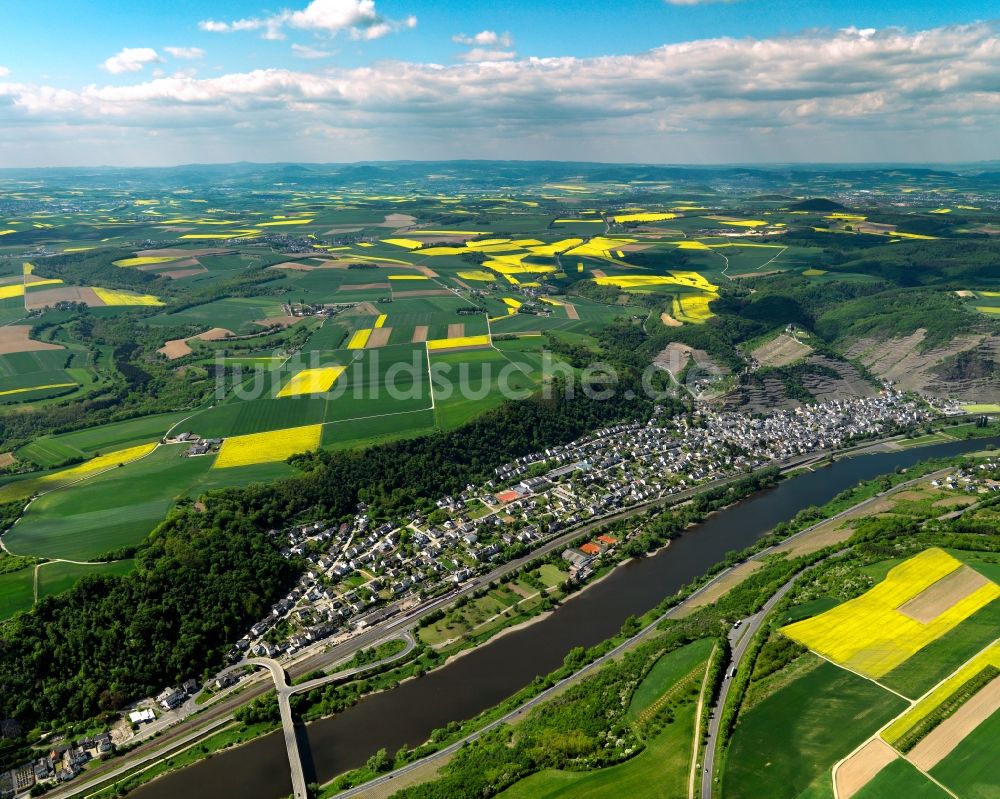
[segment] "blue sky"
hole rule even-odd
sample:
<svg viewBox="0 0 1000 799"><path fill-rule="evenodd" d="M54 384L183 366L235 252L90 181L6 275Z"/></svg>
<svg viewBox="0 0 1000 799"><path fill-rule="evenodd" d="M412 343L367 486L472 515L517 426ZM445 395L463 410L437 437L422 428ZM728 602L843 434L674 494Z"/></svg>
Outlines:
<svg viewBox="0 0 1000 799"><path fill-rule="evenodd" d="M709 162L784 160L959 160L997 158L998 80L996 2L840 2L641 0L614 4L589 0L499 3L413 0L174 0L170 3L139 0L54 0L30 4L17 0L0 34L0 166L91 163L165 163L196 160L351 160L359 158L518 157ZM296 130L278 130L275 115L298 119Z"/></svg>

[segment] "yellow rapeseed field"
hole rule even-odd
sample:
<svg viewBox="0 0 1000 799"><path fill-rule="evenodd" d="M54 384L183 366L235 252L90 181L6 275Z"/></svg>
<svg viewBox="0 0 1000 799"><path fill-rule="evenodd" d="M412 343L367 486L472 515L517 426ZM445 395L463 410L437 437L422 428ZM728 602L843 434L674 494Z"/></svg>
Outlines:
<svg viewBox="0 0 1000 799"><path fill-rule="evenodd" d="M336 366L315 368L303 370L295 374L282 388L277 394L278 398L320 393L328 391L345 370L345 366Z"/></svg>
<svg viewBox="0 0 1000 799"><path fill-rule="evenodd" d="M767 225L767 221L757 220L738 220L734 221L724 220L720 220L722 224L739 227L758 227Z"/></svg>
<svg viewBox="0 0 1000 799"><path fill-rule="evenodd" d="M377 317L374 327L376 329L383 327L387 319L387 314L382 314Z"/></svg>
<svg viewBox="0 0 1000 799"><path fill-rule="evenodd" d="M38 477L13 483L0 487L0 503L23 500L41 492L54 489L61 485L76 481L113 467L133 461L146 455L157 447L156 442L127 448L99 456L73 467Z"/></svg>
<svg viewBox="0 0 1000 799"><path fill-rule="evenodd" d="M366 345L373 329L359 329L354 333L347 346L347 349L363 349Z"/></svg>
<svg viewBox="0 0 1000 799"><path fill-rule="evenodd" d="M0 396L4 396L46 389L72 387L79 385L73 382L69 383L63 383L42 385L25 388L20 388L0 391Z"/></svg>
<svg viewBox="0 0 1000 799"><path fill-rule="evenodd" d="M389 244L410 250L418 249L422 246L423 242L419 240L400 238L391 238L383 240L383 243Z"/></svg>
<svg viewBox="0 0 1000 799"><path fill-rule="evenodd" d="M495 281L495 275L489 272L483 271L458 271L458 277L465 280L489 282Z"/></svg>
<svg viewBox="0 0 1000 799"><path fill-rule="evenodd" d="M113 262L114 265L121 267L129 267L165 263L172 261L178 260L178 256L140 256L131 258L121 259Z"/></svg>
<svg viewBox="0 0 1000 799"><path fill-rule="evenodd" d="M599 236L595 236L588 241L577 246L567 252L566 255L583 256L589 256L607 259L611 258L611 251L618 249L625 245L636 243L637 240L632 238L611 238Z"/></svg>
<svg viewBox="0 0 1000 799"><path fill-rule="evenodd" d="M289 220L271 221L269 222L257 223L259 227L275 227L282 226L305 225L313 223L313 219L293 219Z"/></svg>
<svg viewBox="0 0 1000 799"><path fill-rule="evenodd" d="M894 567L883 581L858 598L844 603L816 617L785 626L781 632L827 658L873 678L881 677L900 665L915 653L949 631L1000 595L1000 587L993 583L982 587L960 600L927 624L917 621L896 610L944 577L962 566L961 562L939 548L931 548Z"/></svg>
<svg viewBox="0 0 1000 799"><path fill-rule="evenodd" d="M673 298L673 315L678 321L695 324L699 324L714 316L709 307L710 302L719 296L714 293L699 295L687 295Z"/></svg>
<svg viewBox="0 0 1000 799"><path fill-rule="evenodd" d="M94 291L98 298L108 306L161 306L165 304L161 300L154 296L150 295L139 295L126 292L109 289L94 287Z"/></svg>
<svg viewBox="0 0 1000 799"><path fill-rule="evenodd" d="M893 744L915 725L928 715L960 687L986 667L990 665L1000 667L1000 643L994 643L968 661L950 677L917 703L882 732L881 736L886 742Z"/></svg>
<svg viewBox="0 0 1000 799"><path fill-rule="evenodd" d="M104 455L100 455L79 465L41 477L40 481L51 482L64 482L77 479L115 466L133 461L145 456L156 448L157 442L152 442L115 451Z"/></svg>
<svg viewBox="0 0 1000 799"><path fill-rule="evenodd" d="M678 214L666 212L662 213L647 212L645 213L635 213L616 215L612 218L616 223L635 222L651 222L668 220L677 218Z"/></svg>
<svg viewBox="0 0 1000 799"><path fill-rule="evenodd" d="M476 335L445 339L433 339L426 342L428 350L440 350L469 347L489 346L491 342L489 335Z"/></svg>
<svg viewBox="0 0 1000 799"><path fill-rule="evenodd" d="M313 450L319 447L322 433L322 425L306 426L226 438L214 463L212 468L228 468L283 461L292 455Z"/></svg>
<svg viewBox="0 0 1000 799"><path fill-rule="evenodd" d="M24 287L22 283L14 285L0 286L0 300L23 296L24 294Z"/></svg>
<svg viewBox="0 0 1000 799"><path fill-rule="evenodd" d="M542 245L527 247L532 254L551 257L566 251L583 243L583 240L579 238L569 238L546 245Z"/></svg>

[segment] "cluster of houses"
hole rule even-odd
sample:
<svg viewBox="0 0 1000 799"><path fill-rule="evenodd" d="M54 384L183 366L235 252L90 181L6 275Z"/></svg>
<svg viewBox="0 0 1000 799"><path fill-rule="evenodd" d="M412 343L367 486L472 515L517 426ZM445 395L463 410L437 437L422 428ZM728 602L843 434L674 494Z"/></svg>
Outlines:
<svg viewBox="0 0 1000 799"><path fill-rule="evenodd" d="M179 443L187 444L188 448L182 453L184 457L194 457L207 455L218 451L224 439L216 438L202 438L196 434L189 432L182 432L178 434L168 437L163 440L164 444Z"/></svg>
<svg viewBox="0 0 1000 799"><path fill-rule="evenodd" d="M114 748L110 731L82 739L70 744L61 744L53 746L47 753L35 759L7 772L0 773L0 799L7 799L32 790L36 786L51 787L61 782L66 782L75 778L89 761L105 757L111 754Z"/></svg>
<svg viewBox="0 0 1000 799"><path fill-rule="evenodd" d="M1000 491L1000 458L990 458L972 467L961 469L942 478L932 481L932 486L950 489L956 491L964 491L971 494L978 494L989 495Z"/></svg>
<svg viewBox="0 0 1000 799"><path fill-rule="evenodd" d="M599 430L568 444L545 449L498 467L492 479L436 501L436 510L376 524L361 504L353 520L333 525L318 521L270 532L284 542L283 555L303 559L308 565L297 585L242 637L229 653L233 662L250 655L274 657L291 655L332 636L347 636L449 591L585 522L688 489L706 481L747 472L801 455L842 448L855 441L920 424L932 416L925 403L888 388L875 397L837 400L759 416L703 408L689 415L668 418L657 412L649 422L621 424ZM593 560L612 542L597 540L564 554L574 579L589 577Z"/></svg>

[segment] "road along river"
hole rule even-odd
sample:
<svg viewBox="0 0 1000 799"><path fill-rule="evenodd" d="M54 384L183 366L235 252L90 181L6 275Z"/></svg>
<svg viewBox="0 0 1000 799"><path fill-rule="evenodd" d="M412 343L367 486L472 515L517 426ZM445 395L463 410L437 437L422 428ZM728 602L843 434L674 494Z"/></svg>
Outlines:
<svg viewBox="0 0 1000 799"><path fill-rule="evenodd" d="M867 479L932 458L949 457L1000 444L999 437L850 457L824 468L794 477L720 512L687 531L654 556L626 563L536 623L494 639L430 674L369 697L336 716L310 724L301 746L307 780L324 782L360 764L382 746L391 754L404 745L413 747L425 742L433 729L471 717L505 699L537 677L556 669L573 646L591 646L615 634L629 615L641 615L721 560L728 551L742 549L805 507L824 504L845 489ZM281 731L225 752L150 783L131 794L139 799L216 799L224 795L245 799L280 799L291 794L290 773Z"/></svg>

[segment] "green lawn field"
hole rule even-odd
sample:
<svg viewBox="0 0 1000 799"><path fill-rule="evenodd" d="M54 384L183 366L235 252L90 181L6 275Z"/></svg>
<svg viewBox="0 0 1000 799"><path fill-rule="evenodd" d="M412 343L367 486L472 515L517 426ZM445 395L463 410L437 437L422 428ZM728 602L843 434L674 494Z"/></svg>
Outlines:
<svg viewBox="0 0 1000 799"><path fill-rule="evenodd" d="M948 794L921 773L905 759L898 758L883 769L854 795L854 799L898 799L902 797L909 799L948 799ZM973 799L968 794L960 794L961 799ZM995 798L995 792L988 795Z"/></svg>
<svg viewBox="0 0 1000 799"><path fill-rule="evenodd" d="M946 757L930 771L931 775L953 791L962 799L995 799L1000 793L1000 760L997 756L997 746L1000 739L1000 711L996 711L969 735Z"/></svg>
<svg viewBox="0 0 1000 799"><path fill-rule="evenodd" d="M724 799L792 799L804 791L817 777L850 752L883 724L906 707L905 701L867 680L827 662L823 662L779 690L741 716L729 747L722 785Z"/></svg>
<svg viewBox="0 0 1000 799"><path fill-rule="evenodd" d="M145 458L96 476L89 480L40 496L5 536L5 544L13 553L71 560L96 559L109 551L140 543L166 515L168 510L178 498L216 488L279 477L291 473L290 467L282 463L212 471L213 457L182 458L183 445L162 446Z"/></svg>
<svg viewBox="0 0 1000 799"><path fill-rule="evenodd" d="M33 567L18 570L18 571L0 574L0 621L9 618L18 612L30 610L33 605Z"/></svg>

